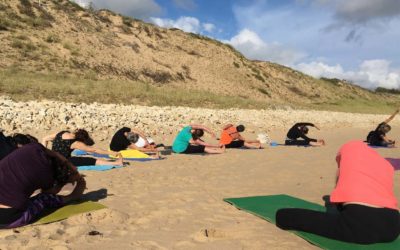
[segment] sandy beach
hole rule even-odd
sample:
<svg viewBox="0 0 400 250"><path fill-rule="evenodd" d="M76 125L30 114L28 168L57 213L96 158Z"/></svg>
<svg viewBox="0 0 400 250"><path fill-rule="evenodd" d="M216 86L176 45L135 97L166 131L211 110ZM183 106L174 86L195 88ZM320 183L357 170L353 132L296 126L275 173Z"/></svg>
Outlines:
<svg viewBox="0 0 400 250"><path fill-rule="evenodd" d="M109 208L94 212L79 215L60 222L38 226L30 226L14 230L0 230L0 249L182 249L318 249L292 233L280 230L274 225L255 216L239 210L224 202L223 198L263 195L287 194L324 205L323 196L329 195L334 186L336 168L335 155L341 144L354 139L365 140L366 133L387 116L336 113L309 111L291 111L292 115L290 119L300 119L303 115L309 121L318 123L322 130L310 129L310 136L316 138L324 138L328 145L324 147L267 147L262 150L227 150L226 154L205 156L197 155L169 155L166 160L146 162L132 162L130 166L105 172L85 172L89 196L97 199ZM260 119L250 122L245 137L255 138L258 132L267 132L274 141L283 142L286 134L287 125L279 123L279 115L275 115L275 119L266 121L262 127ZM31 133L39 138L48 133L57 131L61 128L55 126L47 130L32 129L32 125L26 126L21 122L18 131ZM108 148L107 136L113 132L109 130L105 132L94 131L94 138L99 148ZM385 157L400 158L399 149L377 149ZM155 139L171 145L174 133L160 134L154 134ZM395 139L400 137L399 118L391 122L394 128L389 135ZM395 194L400 199L399 185L400 174L395 175ZM283 117L287 111L259 111L268 114L279 114ZM218 116L222 111L215 111L216 118L220 123L227 122L224 117ZM90 231L98 231L100 235L90 236ZM344 116L348 123L335 121L340 121ZM352 116L356 122L349 124ZM201 110L197 110L200 115L205 113ZM275 127L269 124L276 122Z"/></svg>
<svg viewBox="0 0 400 250"><path fill-rule="evenodd" d="M76 216L63 221L46 225L25 227L17 230L0 230L0 249L183 249L317 249L300 238L248 213L243 212L224 202L222 198L260 195L287 194L321 204L323 196L329 194L333 187L336 167L335 155L341 144L349 140L363 138L367 130L358 128L339 128L334 130L311 131L314 136L326 138L328 146L319 148L281 147L268 147L263 150L230 150L224 155L204 156L172 155L165 160L140 163L135 161L131 166L106 172L86 172L88 187L87 192L94 192L94 197L101 197L105 191L108 195L99 201L109 208ZM399 149L379 149L380 154L389 157L399 157ZM396 173L395 182L396 197L400 198L399 185L400 176ZM272 138L283 138L284 130L276 131L270 134ZM400 129L395 129L390 133L393 138L400 137ZM87 234L94 229L103 235L91 236Z"/></svg>

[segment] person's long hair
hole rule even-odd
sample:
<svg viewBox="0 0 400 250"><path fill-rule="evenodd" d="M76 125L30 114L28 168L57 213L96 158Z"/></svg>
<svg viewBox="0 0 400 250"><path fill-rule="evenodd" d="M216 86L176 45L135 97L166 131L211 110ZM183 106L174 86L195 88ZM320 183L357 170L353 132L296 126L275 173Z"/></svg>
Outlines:
<svg viewBox="0 0 400 250"><path fill-rule="evenodd" d="M35 142L36 143L38 143L38 139L28 134L24 134L16 133L12 135L11 140L15 145L15 146L22 145L20 146Z"/></svg>
<svg viewBox="0 0 400 250"><path fill-rule="evenodd" d="M75 136L75 140L84 143L86 145L90 146L94 145L94 141L93 140L89 135L89 134L86 130L82 129L77 129L74 134Z"/></svg>
<svg viewBox="0 0 400 250"><path fill-rule="evenodd" d="M64 158L56 155L58 154L58 153L48 150L47 153L49 158L51 162L52 167L54 171L54 173L53 177L55 181L55 185L64 185L68 182L71 177L72 176L78 174L76 167L73 166L71 162Z"/></svg>

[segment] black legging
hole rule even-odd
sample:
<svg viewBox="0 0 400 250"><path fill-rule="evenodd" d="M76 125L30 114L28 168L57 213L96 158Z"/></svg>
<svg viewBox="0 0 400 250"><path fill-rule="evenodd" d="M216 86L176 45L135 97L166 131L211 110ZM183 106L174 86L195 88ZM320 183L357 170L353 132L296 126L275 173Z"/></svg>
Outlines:
<svg viewBox="0 0 400 250"><path fill-rule="evenodd" d="M281 209L276 212L276 225L285 230L294 230L307 232L333 239L347 242L363 244L370 244L382 242L390 242L395 240L398 236L400 232L400 219L398 210L383 208L375 208L353 204L342 206L342 209L336 213L319 212L310 210L293 208Z"/></svg>
<svg viewBox="0 0 400 250"><path fill-rule="evenodd" d="M305 146L310 145L310 140L285 140L285 145L290 145Z"/></svg>

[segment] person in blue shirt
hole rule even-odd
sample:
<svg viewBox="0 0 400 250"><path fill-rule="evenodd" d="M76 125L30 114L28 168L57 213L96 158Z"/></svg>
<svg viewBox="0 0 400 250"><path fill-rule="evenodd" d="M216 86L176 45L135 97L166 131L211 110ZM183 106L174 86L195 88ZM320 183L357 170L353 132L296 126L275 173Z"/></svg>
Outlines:
<svg viewBox="0 0 400 250"><path fill-rule="evenodd" d="M202 153L219 154L225 152L225 148L224 146L209 144L200 139L204 134L204 130L212 136L212 137L216 138L215 134L208 128L202 125L197 125L193 124L183 128L178 134L174 141L172 148L175 153L191 154L196 153Z"/></svg>

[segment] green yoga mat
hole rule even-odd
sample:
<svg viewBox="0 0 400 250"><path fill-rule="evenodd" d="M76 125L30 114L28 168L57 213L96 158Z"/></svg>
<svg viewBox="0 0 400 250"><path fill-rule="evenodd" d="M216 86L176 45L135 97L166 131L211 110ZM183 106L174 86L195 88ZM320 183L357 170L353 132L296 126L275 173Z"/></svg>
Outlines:
<svg viewBox="0 0 400 250"><path fill-rule="evenodd" d="M74 215L76 215L89 212L106 208L106 206L96 202L86 201L88 202L84 202L77 204L70 204L55 210L49 210L45 211L41 218L36 221L33 225L35 225L46 224L63 220L68 218Z"/></svg>
<svg viewBox="0 0 400 250"><path fill-rule="evenodd" d="M271 196L259 196L255 197L233 198L223 199L227 202L233 205L237 208L255 215L275 224L275 217L276 211L282 208L301 208L319 211L326 211L324 207L320 205L286 195L273 195ZM400 236L396 241L389 243L383 243L368 245L363 245L343 242L326 238L324 237L309 233L297 231L290 231L311 243L323 249L332 250L400 250Z"/></svg>

